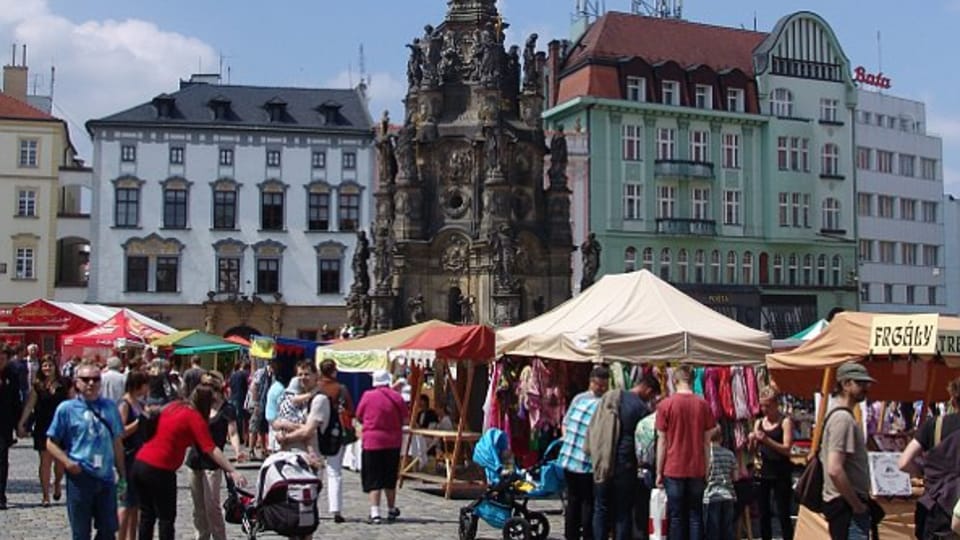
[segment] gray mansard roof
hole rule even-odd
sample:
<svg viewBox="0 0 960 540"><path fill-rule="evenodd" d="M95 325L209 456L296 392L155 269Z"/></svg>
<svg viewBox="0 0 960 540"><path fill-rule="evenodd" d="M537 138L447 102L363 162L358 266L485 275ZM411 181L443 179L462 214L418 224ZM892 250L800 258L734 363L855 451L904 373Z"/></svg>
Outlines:
<svg viewBox="0 0 960 540"><path fill-rule="evenodd" d="M238 86L198 83L184 83L179 91L169 94L160 94L152 100L121 112L87 122L87 129L91 134L95 128L110 127L138 127L203 128L253 130L329 132L358 134L371 132L372 122L360 93L353 89L326 89Z"/></svg>

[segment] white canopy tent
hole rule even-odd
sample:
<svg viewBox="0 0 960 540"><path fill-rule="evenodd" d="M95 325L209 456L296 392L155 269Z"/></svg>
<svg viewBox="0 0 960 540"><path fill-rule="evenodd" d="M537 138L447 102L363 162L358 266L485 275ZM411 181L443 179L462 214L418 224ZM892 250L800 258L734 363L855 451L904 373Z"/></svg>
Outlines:
<svg viewBox="0 0 960 540"><path fill-rule="evenodd" d="M715 365L763 363L771 348L771 338L767 333L749 328L701 304L646 270L605 276L584 292L537 318L517 326L498 330L496 337L496 355L533 356L550 359L585 362L618 361L633 363L676 361Z"/></svg>

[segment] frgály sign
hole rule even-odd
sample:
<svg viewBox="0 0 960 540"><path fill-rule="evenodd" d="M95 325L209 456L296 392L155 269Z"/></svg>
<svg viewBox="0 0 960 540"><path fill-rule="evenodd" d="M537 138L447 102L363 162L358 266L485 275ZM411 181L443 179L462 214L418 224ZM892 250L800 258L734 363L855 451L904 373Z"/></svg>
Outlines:
<svg viewBox="0 0 960 540"><path fill-rule="evenodd" d="M939 314L917 314L915 315L892 315L874 316L870 333L870 354L935 354L960 356L960 331L939 330Z"/></svg>

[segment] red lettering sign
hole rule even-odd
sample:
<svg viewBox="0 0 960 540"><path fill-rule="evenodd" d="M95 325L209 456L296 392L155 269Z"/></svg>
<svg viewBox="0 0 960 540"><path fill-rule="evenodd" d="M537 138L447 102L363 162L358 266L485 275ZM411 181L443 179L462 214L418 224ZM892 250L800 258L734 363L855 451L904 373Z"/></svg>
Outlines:
<svg viewBox="0 0 960 540"><path fill-rule="evenodd" d="M891 79L885 76L882 72L875 74L868 73L864 67L860 66L854 69L854 81L867 85L878 87L883 89L887 89L891 88Z"/></svg>

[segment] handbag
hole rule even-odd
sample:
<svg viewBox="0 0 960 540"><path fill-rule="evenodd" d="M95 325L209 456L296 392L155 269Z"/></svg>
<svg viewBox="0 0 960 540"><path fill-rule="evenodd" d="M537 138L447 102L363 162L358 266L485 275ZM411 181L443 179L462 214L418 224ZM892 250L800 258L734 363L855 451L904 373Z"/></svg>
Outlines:
<svg viewBox="0 0 960 540"><path fill-rule="evenodd" d="M823 511L824 505L823 495L824 475L824 466L818 454L812 455L798 481L794 490L799 504L803 505L812 511L819 513ZM824 430L829 419L835 412L844 411L852 415L851 410L844 408L836 408L827 415L824 421Z"/></svg>
<svg viewBox="0 0 960 540"><path fill-rule="evenodd" d="M227 523L236 524L242 524L246 510L246 506L243 501L232 479L224 471L224 475L227 487L227 496L222 505L224 513L224 519Z"/></svg>

